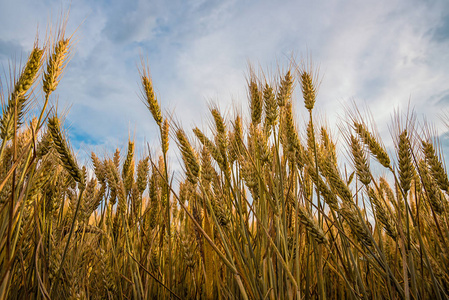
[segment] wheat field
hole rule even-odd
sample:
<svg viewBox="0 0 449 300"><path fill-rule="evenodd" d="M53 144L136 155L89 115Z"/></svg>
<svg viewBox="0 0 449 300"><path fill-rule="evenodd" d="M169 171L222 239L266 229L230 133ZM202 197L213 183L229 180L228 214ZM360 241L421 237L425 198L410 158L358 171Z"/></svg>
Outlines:
<svg viewBox="0 0 449 300"><path fill-rule="evenodd" d="M271 79L250 72L247 80L249 116L238 114L228 119L214 105L210 109L211 129L182 128L160 107L147 66L140 68L141 94L149 112L149 119L160 131L160 145L148 145L159 155L136 157L135 141L129 139L126 153L115 152L101 157L92 152L90 164L81 167L72 151L57 110L49 104L69 60L74 41L61 29L53 38L35 45L24 66L13 79L12 90L2 94L0 167L0 299L447 299L449 295L449 181L439 144L427 127L420 127L413 117L395 118L393 134L394 152L389 153L373 127L354 108L341 128L342 142L337 144L328 127L319 125L314 113L318 82L317 72L310 65L294 63ZM181 178L172 178L168 150L174 149L183 162ZM42 108L35 117L28 110L31 94L43 95L39 103ZM305 109L309 120L297 120L293 107ZM349 163L343 165L337 149L346 149ZM296 87L301 90L304 99L295 99L293 91ZM382 176L372 171L373 165L382 168Z"/></svg>

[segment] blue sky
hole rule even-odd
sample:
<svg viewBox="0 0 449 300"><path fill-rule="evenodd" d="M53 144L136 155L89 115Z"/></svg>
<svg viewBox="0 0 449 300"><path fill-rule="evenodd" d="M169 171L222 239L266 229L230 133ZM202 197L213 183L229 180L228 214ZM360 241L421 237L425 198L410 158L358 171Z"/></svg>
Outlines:
<svg viewBox="0 0 449 300"><path fill-rule="evenodd" d="M186 130L196 125L203 129L209 124L208 103L217 103L224 113L232 113L234 105L247 112L246 81L248 61L261 68L268 74L276 74L278 67L287 68L292 52L297 61L310 54L314 63L319 66L322 79L316 106L318 115L326 118L333 128L345 106L353 101L362 108L368 106L386 143L389 139L388 125L395 109L406 111L409 101L419 116L424 115L444 132L439 116L446 111L449 101L449 2L445 0L309 1L164 1L134 0L126 1L110 0L106 1L0 0L0 63L7 74L9 62L23 60L32 48L38 26L43 37L48 23L54 23L61 11L71 7L67 30L69 34L75 31L76 44L72 58L55 96L60 110L69 109L66 122L72 145L81 157L88 157L91 151L110 153L117 147L125 148L129 136L135 136L137 147L143 151L146 142L157 142L158 136L157 127L140 99L139 72L140 56L147 58L158 97L164 112L173 113ZM305 112L297 87L296 102L299 124ZM2 69L2 78L4 89L8 86Z"/></svg>

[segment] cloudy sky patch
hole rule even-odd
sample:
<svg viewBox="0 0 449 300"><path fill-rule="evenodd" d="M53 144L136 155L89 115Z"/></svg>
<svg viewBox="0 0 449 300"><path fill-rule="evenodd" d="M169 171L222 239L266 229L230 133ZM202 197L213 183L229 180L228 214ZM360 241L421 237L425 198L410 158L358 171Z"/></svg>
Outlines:
<svg viewBox="0 0 449 300"><path fill-rule="evenodd" d="M19 0L15 1L0 1L0 62L6 72L2 72L2 84L6 86L9 59L26 57L33 45L38 25L42 38L49 22L54 24L61 11L71 7L67 33L75 32L75 45L72 59L53 100L61 108L70 108L67 120L74 146L81 155L89 155L90 150L102 148L112 152L114 147L125 147L128 136L135 137L142 150L144 141L157 142L158 134L156 127L140 98L139 70L141 59L148 61L158 98L164 111L174 114L184 127L208 125L208 103L217 102L224 112L232 111L231 104L246 108L248 62L252 62L257 72L259 65L270 78L277 74L278 68L287 68L292 52L298 63L303 57L311 57L316 66L320 66L321 83L316 108L329 119L329 124L334 125L351 100L361 106L367 105L375 117L382 135L389 139L388 124L394 109L406 110L409 100L418 115L422 114L438 123L438 114L445 110L449 101L449 3L443 0L415 1L400 0L388 1L281 1L149 1L141 0L121 1L117 0L99 1L42 1ZM301 116L303 108L298 87L295 107ZM438 125L443 132L445 127Z"/></svg>

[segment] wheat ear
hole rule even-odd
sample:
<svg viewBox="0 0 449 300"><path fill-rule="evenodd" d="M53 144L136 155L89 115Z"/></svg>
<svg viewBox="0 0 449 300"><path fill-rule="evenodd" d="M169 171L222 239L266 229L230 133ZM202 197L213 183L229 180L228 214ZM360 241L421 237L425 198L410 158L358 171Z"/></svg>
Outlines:
<svg viewBox="0 0 449 300"><path fill-rule="evenodd" d="M356 172L359 179L364 185L368 185L371 181L371 175L369 167L367 158L360 144L358 139L351 135L351 150L354 162L356 168Z"/></svg>
<svg viewBox="0 0 449 300"><path fill-rule="evenodd" d="M123 164L122 173L122 177L124 184L125 190L125 194L129 193L134 182L134 164L135 166L134 157L134 142L130 140L128 143L128 149L126 158Z"/></svg>
<svg viewBox="0 0 449 300"><path fill-rule="evenodd" d="M44 51L36 45L33 49L24 68L15 84L14 89L9 99L6 107L3 111L3 115L0 122L1 132L1 138L4 140L9 140L12 136L13 131L14 115L16 112L17 116L17 127L21 125L21 120L23 116L25 106L27 98L25 95L35 81L37 76L36 75L42 64L42 58Z"/></svg>
<svg viewBox="0 0 449 300"><path fill-rule="evenodd" d="M301 223L305 226L307 230L317 242L318 243L327 243L327 239L325 236L323 231L318 225L312 218L303 206L299 205L297 211Z"/></svg>
<svg viewBox="0 0 449 300"><path fill-rule="evenodd" d="M385 168L389 169L391 168L390 163L390 159L385 149L384 148L374 137L366 128L364 124L356 122L354 122L355 131L356 131L359 136L363 141L369 148L371 152L376 158Z"/></svg>
<svg viewBox="0 0 449 300"><path fill-rule="evenodd" d="M140 194L142 194L146 188L148 183L149 162L149 157L147 157L139 161L137 168L137 178L136 182L137 184L137 188Z"/></svg>
<svg viewBox="0 0 449 300"><path fill-rule="evenodd" d="M441 189L448 192L449 188L449 183L448 176L444 168L442 163L439 159L434 148L432 143L424 141L422 141L422 149L425 155L426 161L430 168L431 174L432 176L438 184Z"/></svg>
<svg viewBox="0 0 449 300"><path fill-rule="evenodd" d="M169 127L170 129L169 123L167 119L164 119L161 130L161 145L163 153L167 153L169 148Z"/></svg>
<svg viewBox="0 0 449 300"><path fill-rule="evenodd" d="M68 146L66 141L61 132L59 119L56 115L48 120L48 129L50 133L55 147L58 153L64 167L69 173L75 181L77 181L83 187L85 180L84 175L78 166Z"/></svg>
<svg viewBox="0 0 449 300"><path fill-rule="evenodd" d="M261 121L262 111L263 107L262 96L257 83L254 77L254 75L252 75L250 79L249 86L249 90L250 106L252 123L257 126Z"/></svg>
<svg viewBox="0 0 449 300"><path fill-rule="evenodd" d="M141 77L141 81L143 89L143 93L145 101L145 103L147 107L150 111L154 119L158 125L159 126L161 126L163 120L161 110L155 94L154 91L152 81L150 77L149 78L148 70L144 69L143 70Z"/></svg>
<svg viewBox="0 0 449 300"><path fill-rule="evenodd" d="M405 195L410 190L411 182L412 178L414 174L414 170L412 160L410 142L408 135L407 130L404 130L399 136L398 152L399 174L399 180L401 184L402 190L403 188Z"/></svg>
<svg viewBox="0 0 449 300"><path fill-rule="evenodd" d="M377 218L383 226L386 232L391 238L396 239L398 235L395 224L393 218L384 203L370 186L368 189L368 195L375 208L375 214Z"/></svg>
<svg viewBox="0 0 449 300"><path fill-rule="evenodd" d="M266 135L269 136L269 131L271 127L276 125L277 120L278 116L278 108L274 92L272 87L267 84L269 83L267 83L264 88L263 93L263 98L265 117L264 126L264 130Z"/></svg>
<svg viewBox="0 0 449 300"><path fill-rule="evenodd" d="M286 103L290 102L292 96L293 88L293 78L290 70L288 70L284 77L281 79L279 91L278 91L276 99L279 107L283 107Z"/></svg>
<svg viewBox="0 0 449 300"><path fill-rule="evenodd" d="M200 172L200 167L197 156L195 152L191 146L183 130L179 128L176 132L177 140L178 138L178 143L182 156L186 169L188 179L192 184L196 184L198 180Z"/></svg>
<svg viewBox="0 0 449 300"><path fill-rule="evenodd" d="M224 160L221 153L217 148L213 142L204 135L200 129L196 127L196 128L192 129L196 137L200 140L201 144L207 148L209 152L217 163L218 163L220 167L223 167Z"/></svg>
<svg viewBox="0 0 449 300"><path fill-rule="evenodd" d="M304 101L306 109L310 111L313 109L316 99L316 89L313 82L310 72L304 71L301 74L301 86L303 94Z"/></svg>
<svg viewBox="0 0 449 300"><path fill-rule="evenodd" d="M67 56L69 52L70 39L66 39L62 38L56 44L53 52L47 63L46 70L43 77L43 90L47 98L55 90L59 82L62 73L67 63Z"/></svg>

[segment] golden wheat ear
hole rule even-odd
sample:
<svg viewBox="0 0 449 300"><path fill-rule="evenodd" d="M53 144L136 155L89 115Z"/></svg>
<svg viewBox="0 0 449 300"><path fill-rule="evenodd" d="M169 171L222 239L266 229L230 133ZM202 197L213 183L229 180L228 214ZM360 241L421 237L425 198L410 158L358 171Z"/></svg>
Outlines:
<svg viewBox="0 0 449 300"><path fill-rule="evenodd" d="M249 92L250 106L252 123L257 126L261 121L263 105L261 92L260 90L257 82L254 75L252 75L250 79L249 85L248 90L249 88Z"/></svg>
<svg viewBox="0 0 449 300"><path fill-rule="evenodd" d="M37 42L29 56L25 66L21 72L18 79L14 84L14 88L9 98L5 108L1 110L4 112L0 122L0 135L3 140L11 140L14 129L13 125L14 121L14 115L16 115L16 128L19 128L22 123L23 115L26 109L27 101L29 97L26 94L35 82L39 71L42 65L42 59L44 50L38 47Z"/></svg>
<svg viewBox="0 0 449 300"><path fill-rule="evenodd" d="M278 116L278 107L273 88L267 83L266 83L264 88L263 91L263 104L265 116L264 123L264 130L266 135L269 136L270 134L271 127L276 125Z"/></svg>
<svg viewBox="0 0 449 300"><path fill-rule="evenodd" d="M147 157L139 161L137 168L137 182L136 180L138 190L141 194L144 192L148 184L148 180L149 174L148 175L149 169L149 157Z"/></svg>
<svg viewBox="0 0 449 300"><path fill-rule="evenodd" d="M133 141L129 140L128 145L128 149L126 158L123 164L122 171L122 179L124 183L125 190L125 194L128 194L131 190L132 186L134 182L134 164L135 166L134 157L134 150L135 146Z"/></svg>
<svg viewBox="0 0 449 300"><path fill-rule="evenodd" d="M151 113L158 126L161 126L163 119L160 107L155 94L152 81L149 73L149 69L145 67L142 61L142 70L140 71L141 75L142 93L143 99L145 104Z"/></svg>
<svg viewBox="0 0 449 300"><path fill-rule="evenodd" d="M359 140L352 135L351 134L350 140L351 138L351 151L354 163L356 170L357 176L362 183L367 186L371 181L371 174L368 161L367 156L362 147L360 144Z"/></svg>
<svg viewBox="0 0 449 300"><path fill-rule="evenodd" d="M309 111L313 109L316 99L316 89L313 82L311 74L309 72L303 71L301 74L301 86L303 94L305 106Z"/></svg>
<svg viewBox="0 0 449 300"><path fill-rule="evenodd" d="M76 162L64 136L63 136L60 125L60 119L56 116L52 116L48 121L48 129L50 133L52 138L53 144L58 153L62 163L64 167L72 177L76 181L83 187L85 182L85 177L83 173Z"/></svg>
<svg viewBox="0 0 449 300"><path fill-rule="evenodd" d="M43 90L48 98L52 92L56 90L57 85L59 84L60 78L67 64L68 60L68 56L70 48L70 38L64 38L63 36L55 43L53 51L47 62L46 70L43 76Z"/></svg>
<svg viewBox="0 0 449 300"><path fill-rule="evenodd" d="M378 161L382 165L387 169L391 169L390 159L385 149L381 144L377 138L367 129L366 125L362 123L354 122L354 127L356 132L362 140L368 147L373 155Z"/></svg>
<svg viewBox="0 0 449 300"><path fill-rule="evenodd" d="M412 159L411 146L409 136L407 130L403 130L399 136L398 149L397 154L398 152L399 176L399 180L402 188L405 194L410 190L411 186L411 182L415 172Z"/></svg>
<svg viewBox="0 0 449 300"><path fill-rule="evenodd" d="M323 243L327 243L328 241L323 231L315 221L309 214L306 209L302 206L298 206L298 210L297 211L298 215L300 218L300 222L305 226L307 231L319 244Z"/></svg>
<svg viewBox="0 0 449 300"><path fill-rule="evenodd" d="M425 156L426 163L429 165L432 176L438 184L441 189L448 192L449 188L449 179L442 162L439 158L437 153L432 143L427 141L422 140L422 150Z"/></svg>
<svg viewBox="0 0 449 300"><path fill-rule="evenodd" d="M169 147L169 135L170 125L167 119L168 118L165 118L162 125L161 130L161 145L163 153L167 154Z"/></svg>
<svg viewBox="0 0 449 300"><path fill-rule="evenodd" d="M290 101L292 96L293 90L293 78L290 70L288 70L285 75L281 78L279 91L278 91L276 99L279 107L283 107L286 103Z"/></svg>
<svg viewBox="0 0 449 300"><path fill-rule="evenodd" d="M192 184L196 184L198 182L200 171L200 166L199 162L198 157L187 138L184 131L179 128L176 132L178 143L186 169L187 176L189 180Z"/></svg>

